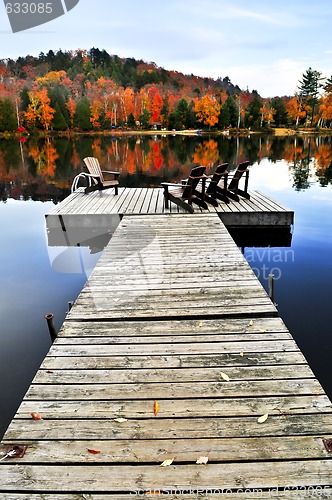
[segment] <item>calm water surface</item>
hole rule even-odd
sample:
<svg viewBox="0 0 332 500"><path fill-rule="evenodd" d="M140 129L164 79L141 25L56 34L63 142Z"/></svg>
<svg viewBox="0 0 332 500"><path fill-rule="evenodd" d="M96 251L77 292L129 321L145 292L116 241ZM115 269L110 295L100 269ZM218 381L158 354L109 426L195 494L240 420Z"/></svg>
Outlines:
<svg viewBox="0 0 332 500"><path fill-rule="evenodd" d="M275 296L279 312L327 393L332 398L332 370L330 362L332 343L330 320L332 269L332 214L331 153L330 144L323 142L324 152L318 157L311 152L309 156L303 142L302 155L296 142L284 145L278 140L269 144L265 141L224 142L190 139L181 140L176 147L156 141L140 144L138 139L114 144L114 140L103 149L99 142L100 152L121 169L123 185L158 185L161 180L182 178L193 163L216 164L219 160L230 161L238 155L251 160L250 175L250 188L260 190L295 211L295 222L290 247L245 247L244 254L263 284L267 289L267 276L272 270L276 277ZM57 153L55 165L36 166L28 155L22 166L19 154L10 157L17 158L17 163L4 170L6 145L0 145L0 178L2 182L2 196L5 202L0 203L0 277L0 436L4 433L35 373L51 345L44 314L51 312L55 314L55 323L58 330L63 321L70 301L75 299L100 255L86 247L68 249L47 247L44 214L55 208L52 200L57 201L68 194L69 180L82 168L75 158L96 153L96 148L89 137L89 144L65 144L66 151L52 144ZM125 162L120 151L134 154L130 163ZM316 141L316 150L321 145Z"/></svg>

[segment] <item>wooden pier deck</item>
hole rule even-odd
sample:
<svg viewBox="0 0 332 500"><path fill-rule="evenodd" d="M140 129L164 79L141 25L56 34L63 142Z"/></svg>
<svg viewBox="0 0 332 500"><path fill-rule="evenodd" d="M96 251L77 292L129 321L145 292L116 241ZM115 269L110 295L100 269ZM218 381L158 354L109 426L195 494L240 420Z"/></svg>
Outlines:
<svg viewBox="0 0 332 500"><path fill-rule="evenodd" d="M37 373L0 446L0 458L13 444L27 446L24 458L5 458L0 464L0 499L45 499L50 500L155 498L186 499L290 498L295 499L332 498L332 460L322 440L332 438L332 405L267 295L216 214L124 217L65 321L57 338ZM37 412L42 419L36 420L30 415ZM197 464L196 460L207 461L206 465Z"/></svg>
<svg viewBox="0 0 332 500"><path fill-rule="evenodd" d="M114 196L114 190L96 191L85 195L81 188L73 193L58 205L54 209L47 217L49 228L59 227L58 219L60 215L67 225L83 225L87 223L87 216L101 216L112 215L116 217L127 215L152 215L184 213L189 214L180 207L171 202L168 209L165 208L162 188L128 188L120 187L118 196ZM229 204L219 201L218 207L209 206L207 211L194 204L195 214L204 213L217 213L222 221L227 226L268 226L279 227L292 225L294 221L294 212L263 194L257 191L251 191L249 201L243 198L238 202L231 200Z"/></svg>

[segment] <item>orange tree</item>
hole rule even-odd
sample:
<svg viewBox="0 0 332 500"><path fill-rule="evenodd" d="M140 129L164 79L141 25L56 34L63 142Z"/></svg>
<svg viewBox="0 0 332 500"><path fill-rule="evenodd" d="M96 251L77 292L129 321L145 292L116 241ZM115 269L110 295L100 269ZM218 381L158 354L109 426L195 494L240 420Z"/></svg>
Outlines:
<svg viewBox="0 0 332 500"><path fill-rule="evenodd" d="M208 94L205 94L201 99L197 98L195 99L194 110L196 114L197 120L206 126L210 128L214 126L218 123L218 118L220 113L221 107L219 103L215 97Z"/></svg>

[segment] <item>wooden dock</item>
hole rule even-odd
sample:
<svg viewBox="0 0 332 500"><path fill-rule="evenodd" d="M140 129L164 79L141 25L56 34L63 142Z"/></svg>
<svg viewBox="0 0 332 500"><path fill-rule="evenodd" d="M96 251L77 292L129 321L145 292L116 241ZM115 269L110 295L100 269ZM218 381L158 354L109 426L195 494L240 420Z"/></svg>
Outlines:
<svg viewBox="0 0 332 500"><path fill-rule="evenodd" d="M0 499L95 500L141 498L197 499L280 498L289 499L332 498L332 455L323 442L332 438L332 406L272 303L216 213L195 215L124 216L64 323L58 336L36 375L0 446L0 459L14 445L28 446L22 458L6 458L0 462ZM37 412L42 419L31 418Z"/></svg>
<svg viewBox="0 0 332 500"><path fill-rule="evenodd" d="M88 220L87 216L109 216L113 215L115 219L124 215L152 215L184 213L190 215L177 205L171 202L168 209L165 208L162 188L128 188L120 187L118 196L114 196L114 190L96 191L85 196L82 188L68 196L64 201L57 205L47 217L48 229L56 228L59 224L59 217L61 217L65 224L71 226L85 226ZM293 225L294 219L294 212L278 203L267 196L257 191L251 191L249 201L243 198L238 202L231 200L229 204L219 201L218 208L208 204L208 211L194 204L195 214L207 213L217 213L222 221L227 226L239 227L244 226L265 226L280 227Z"/></svg>

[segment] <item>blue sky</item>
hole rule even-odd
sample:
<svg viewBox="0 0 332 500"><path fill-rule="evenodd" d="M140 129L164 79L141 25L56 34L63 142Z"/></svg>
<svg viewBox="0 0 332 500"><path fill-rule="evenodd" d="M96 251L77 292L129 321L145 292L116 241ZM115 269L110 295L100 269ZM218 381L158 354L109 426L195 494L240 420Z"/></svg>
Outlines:
<svg viewBox="0 0 332 500"><path fill-rule="evenodd" d="M29 54L36 56L49 50L68 50L98 48L121 57L132 57L154 62L165 69L214 78L227 76L243 89L256 90L264 97L279 95L293 95L303 74L309 67L322 72L324 77L332 76L332 2L327 0L280 0L276 1L246 0L121 0L116 2L112 0L80 0L77 6L65 15L39 27L13 34L11 30L4 6L0 4L0 59L15 58Z"/></svg>

